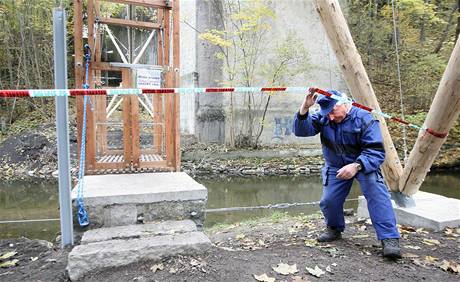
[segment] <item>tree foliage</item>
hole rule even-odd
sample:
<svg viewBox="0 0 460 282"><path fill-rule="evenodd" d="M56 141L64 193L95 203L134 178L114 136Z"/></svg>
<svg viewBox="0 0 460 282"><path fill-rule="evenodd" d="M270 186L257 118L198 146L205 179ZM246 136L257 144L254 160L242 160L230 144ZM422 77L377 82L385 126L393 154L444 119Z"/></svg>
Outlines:
<svg viewBox="0 0 460 282"><path fill-rule="evenodd" d="M458 9L457 0L395 0L395 16L393 17L392 1L374 0L347 0L348 21L354 40L361 55L380 102L384 110L397 113L400 105L395 43L398 43L400 59L401 77L405 108L405 112L411 114L428 110L435 94L453 48L456 37L454 18L458 17ZM396 36L394 30L393 21L396 21Z"/></svg>

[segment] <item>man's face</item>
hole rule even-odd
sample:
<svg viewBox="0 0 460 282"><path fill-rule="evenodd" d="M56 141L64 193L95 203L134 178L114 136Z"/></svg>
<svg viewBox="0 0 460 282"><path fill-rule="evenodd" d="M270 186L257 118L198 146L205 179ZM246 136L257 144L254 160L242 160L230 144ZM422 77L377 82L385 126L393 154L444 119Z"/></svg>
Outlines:
<svg viewBox="0 0 460 282"><path fill-rule="evenodd" d="M342 122L345 118L347 114L347 109L346 105L342 104L343 105L335 105L333 109L328 115L328 117L331 122L338 123Z"/></svg>

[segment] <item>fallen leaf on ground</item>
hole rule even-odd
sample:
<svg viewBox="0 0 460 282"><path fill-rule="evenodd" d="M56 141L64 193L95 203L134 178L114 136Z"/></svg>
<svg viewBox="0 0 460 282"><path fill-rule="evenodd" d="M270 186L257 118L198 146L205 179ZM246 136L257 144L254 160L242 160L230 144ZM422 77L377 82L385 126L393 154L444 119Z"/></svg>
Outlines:
<svg viewBox="0 0 460 282"><path fill-rule="evenodd" d="M17 252L11 251L12 252L8 252L4 253L1 257L0 255L0 260L4 260L9 258L17 254Z"/></svg>
<svg viewBox="0 0 460 282"><path fill-rule="evenodd" d="M235 238L239 240L246 238L245 237L245 235L243 234L238 234L238 236L237 234Z"/></svg>
<svg viewBox="0 0 460 282"><path fill-rule="evenodd" d="M150 270L155 273L157 270L163 270L164 268L164 267L162 263L158 264L156 264L151 267Z"/></svg>
<svg viewBox="0 0 460 282"><path fill-rule="evenodd" d="M422 242L423 243L430 246L439 245L441 244L438 240L434 239L423 239Z"/></svg>
<svg viewBox="0 0 460 282"><path fill-rule="evenodd" d="M418 258L419 256L415 254L409 253L403 253L402 256L403 258L407 258L411 259L414 258Z"/></svg>
<svg viewBox="0 0 460 282"><path fill-rule="evenodd" d="M254 277L257 281L266 282L275 282L275 278L274 278L267 276L267 274L263 273L265 274L259 275L255 275L255 274L253 275Z"/></svg>
<svg viewBox="0 0 460 282"><path fill-rule="evenodd" d="M368 228L364 225L362 225L358 227L358 230L360 231L364 231Z"/></svg>
<svg viewBox="0 0 460 282"><path fill-rule="evenodd" d="M258 242L259 245L262 246L266 246L265 242L261 239L259 239Z"/></svg>
<svg viewBox="0 0 460 282"><path fill-rule="evenodd" d="M169 273L173 274L177 273L177 269L175 268L170 268L169 271Z"/></svg>
<svg viewBox="0 0 460 282"><path fill-rule="evenodd" d="M2 263L0 263L0 268L7 268L13 266L14 266L20 261L17 259L13 259L15 260L7 261L6 261Z"/></svg>
<svg viewBox="0 0 460 282"><path fill-rule="evenodd" d="M283 263L279 263L276 267L272 267L272 269L276 272L280 274L285 275L293 274L298 272L297 266L296 264L292 265L290 265Z"/></svg>
<svg viewBox="0 0 460 282"><path fill-rule="evenodd" d="M333 257L337 257L335 256L339 255L339 250L336 248L325 248L327 249L323 249L327 252Z"/></svg>
<svg viewBox="0 0 460 282"><path fill-rule="evenodd" d="M426 256L425 259L425 261L429 263L433 263L438 260L438 258L431 256Z"/></svg>
<svg viewBox="0 0 460 282"><path fill-rule="evenodd" d="M294 277L290 277L292 278L292 282L309 282L309 280L305 277L306 278L299 276L292 276Z"/></svg>
<svg viewBox="0 0 460 282"><path fill-rule="evenodd" d="M327 266L326 266L325 270L330 273L332 273L332 270L330 265L329 265Z"/></svg>
<svg viewBox="0 0 460 282"><path fill-rule="evenodd" d="M419 250L422 248L418 246L406 245L402 247L409 249Z"/></svg>
<svg viewBox="0 0 460 282"><path fill-rule="evenodd" d="M38 260L38 257L30 257L30 259L32 262Z"/></svg>
<svg viewBox="0 0 460 282"><path fill-rule="evenodd" d="M357 235L353 235L352 238L359 239L363 238L367 238L370 236L367 234L361 234Z"/></svg>
<svg viewBox="0 0 460 282"><path fill-rule="evenodd" d="M305 239L305 245L308 247L313 247L317 246L318 243L316 239Z"/></svg>
<svg viewBox="0 0 460 282"><path fill-rule="evenodd" d="M444 259L439 267L445 271L448 272L459 273L460 271L460 264L458 264L455 262L448 261Z"/></svg>
<svg viewBox="0 0 460 282"><path fill-rule="evenodd" d="M401 230L399 231L403 231L400 233L412 233L417 231L414 227L403 225L401 225L399 229Z"/></svg>
<svg viewBox="0 0 460 282"><path fill-rule="evenodd" d="M316 265L314 269L312 268L306 267L306 269L310 274L319 278L320 277L326 273L320 268Z"/></svg>
<svg viewBox="0 0 460 282"><path fill-rule="evenodd" d="M231 252L236 251L236 250L229 247L221 246L223 247L218 247L218 248L226 251L230 251Z"/></svg>
<svg viewBox="0 0 460 282"><path fill-rule="evenodd" d="M421 259L415 258L417 259L412 259L412 263L416 265L420 266L424 268L427 268L425 264L421 261L419 260Z"/></svg>

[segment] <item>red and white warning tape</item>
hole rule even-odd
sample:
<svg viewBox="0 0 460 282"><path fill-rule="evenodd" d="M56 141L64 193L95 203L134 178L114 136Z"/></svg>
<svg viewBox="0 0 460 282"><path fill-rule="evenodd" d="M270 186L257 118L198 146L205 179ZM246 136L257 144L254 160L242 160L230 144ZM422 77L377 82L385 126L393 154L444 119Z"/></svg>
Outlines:
<svg viewBox="0 0 460 282"><path fill-rule="evenodd" d="M343 102L348 103L354 106L365 110L373 114L375 114L418 130L423 130L432 135L439 138L443 138L447 137L448 133L442 132L438 132L430 128L419 126L401 119L376 110L348 99L332 94L324 90L318 88L302 87L229 87L225 88L221 87L213 87L211 88L169 88L147 89L67 89L69 90L57 89L27 90L0 90L0 97L6 98L19 97L47 97L70 96L101 95L113 96L116 95L131 95L154 94L169 94L173 93L188 94L207 93L230 92L273 92L296 93L305 93L312 90L318 93Z"/></svg>

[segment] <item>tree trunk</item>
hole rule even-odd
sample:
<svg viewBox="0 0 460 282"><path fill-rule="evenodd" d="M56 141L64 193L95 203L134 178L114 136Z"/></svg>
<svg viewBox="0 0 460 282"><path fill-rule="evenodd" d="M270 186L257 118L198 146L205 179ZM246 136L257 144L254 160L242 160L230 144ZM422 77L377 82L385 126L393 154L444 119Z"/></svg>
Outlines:
<svg viewBox="0 0 460 282"><path fill-rule="evenodd" d="M453 17L455 13L458 9L458 3L455 3L449 16L449 18L447 22L447 24L443 31L440 39L436 47L435 48L434 53L438 53L441 49L443 45L443 44L447 38L448 33L453 21ZM458 26L457 27L458 29Z"/></svg>
<svg viewBox="0 0 460 282"><path fill-rule="evenodd" d="M460 43L458 39L453 51L431 107L424 124L426 127L441 133L448 132L454 124L458 117L460 112ZM400 191L407 195L415 194L419 189L442 145L445 141L446 137L442 138L436 137L422 130L419 134L418 138L414 147L410 154L408 161L400 181Z"/></svg>
<svg viewBox="0 0 460 282"><path fill-rule="evenodd" d="M344 77L353 96L359 102L374 108L375 110L380 111L380 108L367 74L364 67L360 56L354 43L346 22L337 0L314 0L315 4L321 20L326 31L330 42L336 54L338 62L340 63ZM386 160L382 166L382 170L390 190L399 191L399 179L402 174L402 166L401 164L384 119L379 117L380 124L386 155Z"/></svg>
<svg viewBox="0 0 460 282"><path fill-rule="evenodd" d="M460 13L457 13L457 20L456 35L456 41L457 41L459 36L460 30ZM457 8L459 11L460 7L460 0L457 0Z"/></svg>

